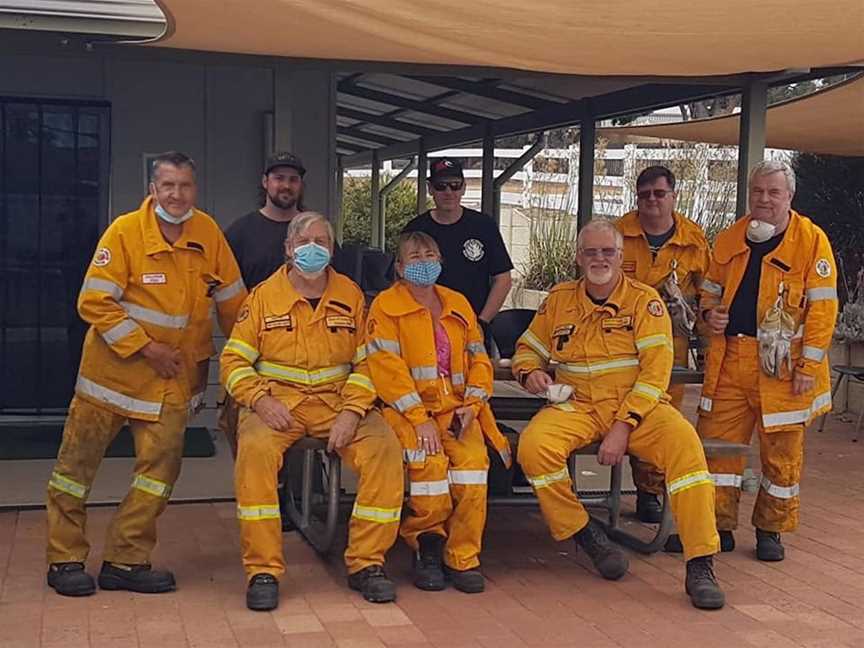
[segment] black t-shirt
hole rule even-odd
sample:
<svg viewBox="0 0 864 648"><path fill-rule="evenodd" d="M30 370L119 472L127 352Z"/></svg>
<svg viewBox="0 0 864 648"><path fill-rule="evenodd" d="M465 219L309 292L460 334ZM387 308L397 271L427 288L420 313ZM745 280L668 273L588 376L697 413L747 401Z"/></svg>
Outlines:
<svg viewBox="0 0 864 648"><path fill-rule="evenodd" d="M655 258L664 244L671 239L675 232L675 227L674 224L671 228L665 232L657 235L644 232L653 258Z"/></svg>
<svg viewBox="0 0 864 648"><path fill-rule="evenodd" d="M287 230L287 223L274 221L263 215L260 210L255 210L234 221L225 232L226 238L238 263L245 285L250 290L266 279L285 263L284 243ZM335 243L332 265L337 272L345 273L340 266L341 256L341 248Z"/></svg>
<svg viewBox="0 0 864 648"><path fill-rule="evenodd" d="M491 278L496 275L513 270L513 265L505 246L498 227L492 218L475 210L464 209L461 217L456 223L444 225L436 222L428 211L416 217L406 225L404 231L422 231L433 237L440 247L443 259L443 268L438 283L462 293L468 300L477 315L481 312L489 295Z"/></svg>
<svg viewBox="0 0 864 648"><path fill-rule="evenodd" d="M746 243L750 249L750 255L746 269L729 309L729 322L726 329L726 336L743 335L756 337L757 327L757 306L762 264L764 257L778 247L782 241L786 230L780 234L762 243L755 243L747 240Z"/></svg>

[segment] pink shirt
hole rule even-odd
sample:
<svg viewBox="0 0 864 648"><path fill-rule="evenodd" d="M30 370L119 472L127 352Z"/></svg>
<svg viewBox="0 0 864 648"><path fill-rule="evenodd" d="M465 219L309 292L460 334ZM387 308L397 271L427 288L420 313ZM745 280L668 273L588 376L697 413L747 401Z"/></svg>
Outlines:
<svg viewBox="0 0 864 648"><path fill-rule="evenodd" d="M445 328L439 320L435 326L435 341L438 372L440 376L449 376L451 368L451 344Z"/></svg>

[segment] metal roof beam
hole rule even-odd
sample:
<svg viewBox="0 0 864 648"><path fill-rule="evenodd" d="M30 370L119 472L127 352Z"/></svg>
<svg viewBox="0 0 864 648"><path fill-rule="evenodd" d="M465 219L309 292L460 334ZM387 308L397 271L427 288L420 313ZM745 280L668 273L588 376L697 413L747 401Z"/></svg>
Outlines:
<svg viewBox="0 0 864 648"><path fill-rule="evenodd" d="M472 125L489 121L485 118L474 114L446 108L436 105L428 100L419 101L355 85L351 83L346 84L342 82L337 85L339 93L362 98L380 103L435 116L457 122Z"/></svg>
<svg viewBox="0 0 864 648"><path fill-rule="evenodd" d="M485 81L472 81L460 78L419 75L414 75L407 77L421 82L446 88L477 96L532 109L540 109L561 104L537 97L498 87L499 80Z"/></svg>
<svg viewBox="0 0 864 648"><path fill-rule="evenodd" d="M385 145L397 144L406 140L403 140L376 133L371 133L355 127L337 127L337 135L358 139Z"/></svg>
<svg viewBox="0 0 864 648"><path fill-rule="evenodd" d="M406 133L424 136L440 134L443 131L428 128L407 122L403 122L392 118L392 115L398 114L402 112L401 110L383 115L378 115L361 111L351 108L337 106L337 115L354 120L405 132Z"/></svg>

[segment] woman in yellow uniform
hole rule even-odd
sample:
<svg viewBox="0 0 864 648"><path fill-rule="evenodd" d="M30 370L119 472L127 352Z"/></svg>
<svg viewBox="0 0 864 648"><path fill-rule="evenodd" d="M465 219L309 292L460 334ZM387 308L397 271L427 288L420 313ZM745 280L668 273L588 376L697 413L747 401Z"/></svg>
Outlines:
<svg viewBox="0 0 864 648"><path fill-rule="evenodd" d="M367 331L368 367L377 392L385 404L384 415L404 446L410 486L409 511L401 526L400 534L414 551L414 584L422 590L442 590L445 586L445 573L456 588L469 594L484 591L484 579L479 569L479 556L486 514L487 476L489 464L486 441L495 448L509 467L510 446L496 426L487 402L493 388L493 367L483 345L483 336L472 308L463 294L435 284L441 270L441 253L435 240L423 232L409 232L400 236L395 267L400 280L377 297L371 307Z"/></svg>

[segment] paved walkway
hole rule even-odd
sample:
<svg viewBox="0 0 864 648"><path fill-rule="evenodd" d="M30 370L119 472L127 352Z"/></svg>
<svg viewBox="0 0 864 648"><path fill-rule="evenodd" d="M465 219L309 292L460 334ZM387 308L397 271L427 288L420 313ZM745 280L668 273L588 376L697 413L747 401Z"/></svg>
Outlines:
<svg viewBox="0 0 864 648"><path fill-rule="evenodd" d="M517 648L523 646L638 647L864 647L864 444L851 444L851 425L832 419L824 434L809 432L803 484L802 526L798 534L784 536L788 558L782 563L766 564L755 561L753 529L745 523L737 536L738 550L719 557L717 571L727 593L727 608L713 613L692 609L683 591L684 566L680 557L659 554L649 557L631 554L631 573L618 583L604 582L589 569L584 555L575 553L571 544L551 541L536 510L521 508L491 510L482 562L489 583L486 594L470 596L454 591L424 594L410 585L409 554L401 544L390 553L389 570L400 588L396 605L371 605L346 588L340 558L324 562L293 533L285 534L285 551L290 564L279 609L270 614L246 611L233 504L180 504L170 506L160 521L160 544L153 562L175 569L180 588L174 594L151 596L105 591L81 600L59 597L44 585L44 511L0 512L0 647L5 648L127 648L275 646L362 648L380 646ZM89 534L94 543L90 572L96 573L101 540L113 507L90 508ZM750 511L754 495L744 494L742 511Z"/></svg>

